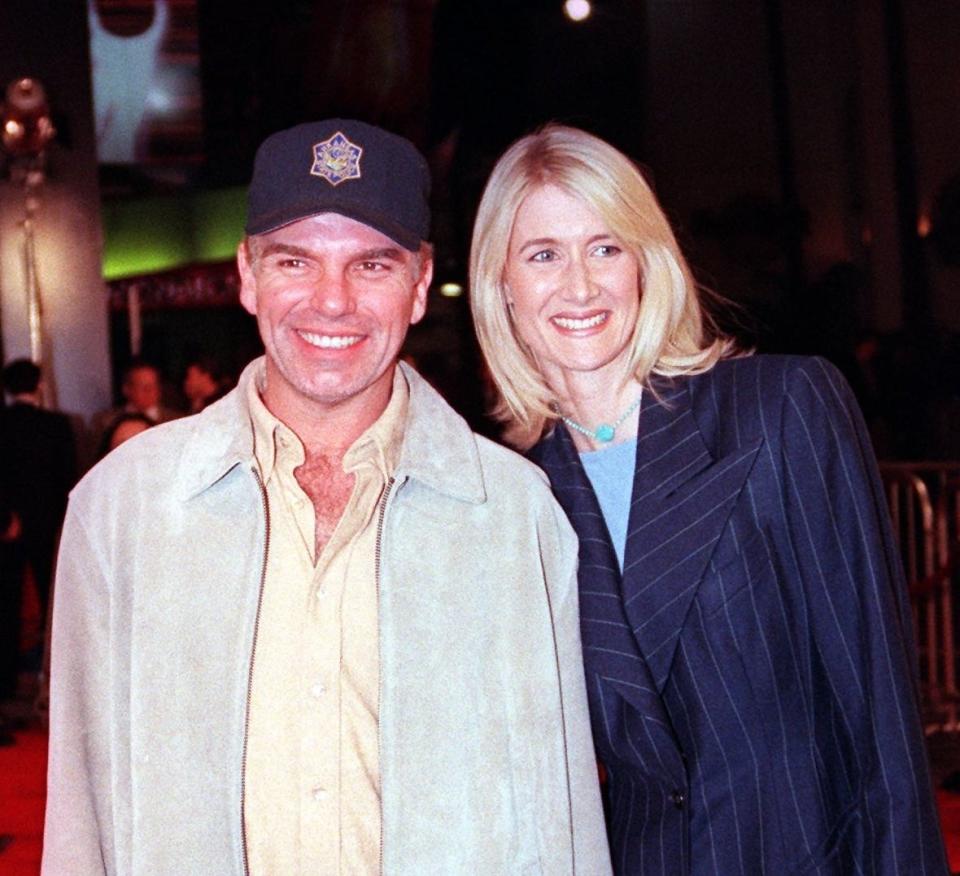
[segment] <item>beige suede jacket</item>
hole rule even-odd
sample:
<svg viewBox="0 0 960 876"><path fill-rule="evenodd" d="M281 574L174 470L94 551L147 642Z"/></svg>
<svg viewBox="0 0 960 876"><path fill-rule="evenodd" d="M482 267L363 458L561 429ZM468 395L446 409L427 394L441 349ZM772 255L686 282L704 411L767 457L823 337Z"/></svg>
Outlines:
<svg viewBox="0 0 960 876"><path fill-rule="evenodd" d="M421 377L405 368L412 393L400 463L379 508L381 693L382 873L396 874L609 874L610 870L587 711L578 627L575 537L539 470L509 451L474 435ZM244 390L257 365L245 370L239 388L197 416L156 427L121 446L85 477L71 495L58 568L54 616L49 779L43 874L245 874L243 830L245 719L259 597L270 538L269 512L255 464Z"/></svg>

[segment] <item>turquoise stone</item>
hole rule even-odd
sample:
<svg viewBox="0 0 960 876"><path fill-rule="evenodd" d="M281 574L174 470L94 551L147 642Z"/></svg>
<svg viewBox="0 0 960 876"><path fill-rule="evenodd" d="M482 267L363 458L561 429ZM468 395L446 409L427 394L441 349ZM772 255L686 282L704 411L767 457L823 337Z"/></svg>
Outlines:
<svg viewBox="0 0 960 876"><path fill-rule="evenodd" d="M601 424L596 428L594 435L595 439L600 442L608 442L614 439L615 433L615 428L608 424Z"/></svg>

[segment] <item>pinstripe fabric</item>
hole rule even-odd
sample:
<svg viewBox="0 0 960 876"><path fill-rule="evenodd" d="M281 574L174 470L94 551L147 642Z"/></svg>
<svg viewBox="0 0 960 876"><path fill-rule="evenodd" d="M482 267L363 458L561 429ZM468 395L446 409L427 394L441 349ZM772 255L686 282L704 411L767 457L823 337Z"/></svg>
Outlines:
<svg viewBox="0 0 960 876"><path fill-rule="evenodd" d="M566 430L558 427L530 453L542 465L580 537L581 624L592 722L598 755L607 767L611 853L618 874L943 874L946 868L916 705L909 607L868 438L849 388L831 365L817 358L759 356L722 362L705 375L657 383L659 402L648 392L641 416L623 578L595 497Z"/></svg>

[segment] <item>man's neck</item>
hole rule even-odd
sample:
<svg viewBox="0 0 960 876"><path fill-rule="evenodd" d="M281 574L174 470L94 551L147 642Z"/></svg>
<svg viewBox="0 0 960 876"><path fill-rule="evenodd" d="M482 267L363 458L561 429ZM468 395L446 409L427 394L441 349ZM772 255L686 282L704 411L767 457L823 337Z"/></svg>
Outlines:
<svg viewBox="0 0 960 876"><path fill-rule="evenodd" d="M279 382L271 384L269 367L267 374L267 383L260 396L268 410L292 430L303 444L307 458L320 457L330 460L340 460L359 437L382 415L391 399L395 365L359 395L336 402L323 403L279 389Z"/></svg>

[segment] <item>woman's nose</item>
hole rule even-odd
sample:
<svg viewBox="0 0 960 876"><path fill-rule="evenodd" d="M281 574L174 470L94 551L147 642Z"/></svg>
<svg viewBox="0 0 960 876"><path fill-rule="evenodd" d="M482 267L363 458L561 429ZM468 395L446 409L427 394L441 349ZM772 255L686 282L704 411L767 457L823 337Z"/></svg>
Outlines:
<svg viewBox="0 0 960 876"><path fill-rule="evenodd" d="M568 263L564 278L564 296L569 300L581 303L591 300L597 293L597 287L585 262L580 258L574 258Z"/></svg>

